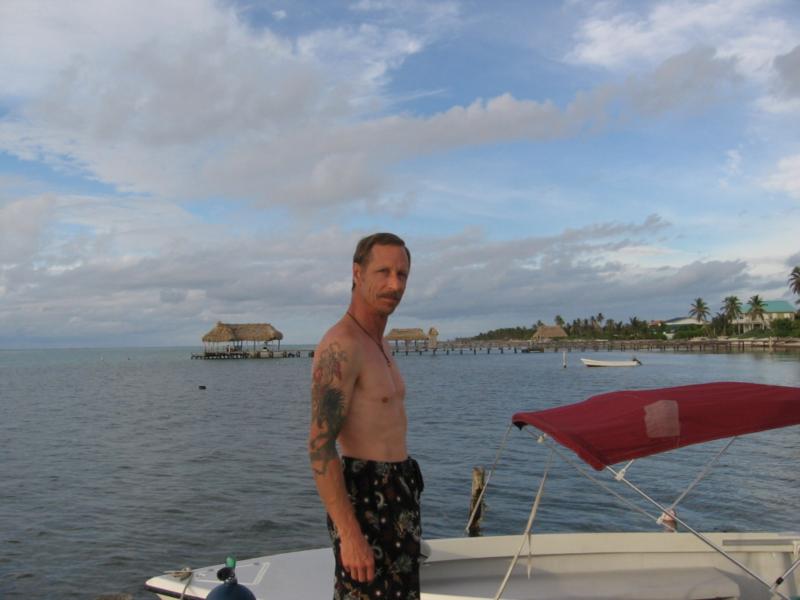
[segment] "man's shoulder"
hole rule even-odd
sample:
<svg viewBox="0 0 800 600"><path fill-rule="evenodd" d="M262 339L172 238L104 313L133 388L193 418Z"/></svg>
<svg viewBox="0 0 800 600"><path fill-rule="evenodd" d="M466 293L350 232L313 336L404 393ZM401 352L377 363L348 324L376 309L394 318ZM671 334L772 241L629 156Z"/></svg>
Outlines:
<svg viewBox="0 0 800 600"><path fill-rule="evenodd" d="M338 354L344 353L343 356L351 360L360 358L360 347L355 333L346 321L340 320L329 329L324 335L317 346L315 354L320 355L329 354L333 353Z"/></svg>

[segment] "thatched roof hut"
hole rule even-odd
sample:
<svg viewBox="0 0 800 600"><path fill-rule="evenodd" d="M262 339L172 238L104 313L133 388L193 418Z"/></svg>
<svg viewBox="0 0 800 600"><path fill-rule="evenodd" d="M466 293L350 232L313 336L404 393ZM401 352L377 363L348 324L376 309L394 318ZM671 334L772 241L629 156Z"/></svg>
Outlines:
<svg viewBox="0 0 800 600"><path fill-rule="evenodd" d="M563 338L568 336L562 327L557 325L547 326L549 325L544 325L537 328L531 339L535 341L541 341L549 339Z"/></svg>
<svg viewBox="0 0 800 600"><path fill-rule="evenodd" d="M396 328L391 330L385 337L386 340L394 343L396 350L402 342L406 350L413 344L414 349L418 349L421 345L424 349L435 348L437 344L436 337L426 333L420 328L414 328L400 329Z"/></svg>
<svg viewBox="0 0 800 600"><path fill-rule="evenodd" d="M394 328L385 337L386 340L391 341L418 341L427 340L428 337L421 328L400 329Z"/></svg>
<svg viewBox="0 0 800 600"><path fill-rule="evenodd" d="M218 322L215 327L202 337L203 343L240 342L247 341L260 342L264 342L283 339L283 334L268 323L240 324L233 324Z"/></svg>

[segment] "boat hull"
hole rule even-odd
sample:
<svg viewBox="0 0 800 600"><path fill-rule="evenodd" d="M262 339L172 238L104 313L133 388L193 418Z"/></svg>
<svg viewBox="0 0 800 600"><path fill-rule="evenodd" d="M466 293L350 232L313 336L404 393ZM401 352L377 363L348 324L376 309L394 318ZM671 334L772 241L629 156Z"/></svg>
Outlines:
<svg viewBox="0 0 800 600"><path fill-rule="evenodd" d="M640 362L636 360L624 361L611 361L597 360L581 358L581 362L588 367L632 367L641 366Z"/></svg>
<svg viewBox="0 0 800 600"><path fill-rule="evenodd" d="M689 533L573 533L569 534L541 534L531 536L530 579L527 572L529 560L526 547L502 597L518 600L597 600L703 600L714 598L769 599L773 597L767 589ZM431 553L421 568L422 600L474 600L494 597L513 556L520 546L521 536L490 536L433 540L427 543ZM259 600L306 600L331 597L333 558L329 547L240 561L237 567L238 580L252 590ZM800 534L748 533L708 533L708 538L769 581L773 581L785 572L800 548ZM203 599L219 582L214 578L219 565L195 571L186 591L186 598ZM168 575L151 578L145 586L164 600L179 598L186 583ZM778 590L790 597L800 594L800 575L795 571Z"/></svg>

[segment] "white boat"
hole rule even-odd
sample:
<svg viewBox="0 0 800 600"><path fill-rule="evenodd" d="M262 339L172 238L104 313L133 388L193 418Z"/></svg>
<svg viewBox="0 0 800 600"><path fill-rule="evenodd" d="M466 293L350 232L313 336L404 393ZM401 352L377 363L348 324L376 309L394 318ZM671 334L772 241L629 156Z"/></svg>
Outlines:
<svg viewBox="0 0 800 600"><path fill-rule="evenodd" d="M551 464L549 459L522 535L442 539L423 543L426 559L421 568L422 600L470 600L506 598L516 600L720 600L796 600L800 595L800 533L748 532L698 533L677 512L677 506L739 435L774 428L800 424L800 388L737 383L715 383L654 390L616 392L596 396L580 403L540 411L515 413L511 421L521 429L530 426L539 430L538 440L566 462L660 527L672 519L683 532L530 534ZM238 582L248 587L259 600L312 600L331 597L333 559L330 547L242 560L237 569ZM730 440L674 502L657 502L625 475L633 460L688 445L726 438ZM146 587L164 600L177 598L204 599L218 583L215 576L218 565L193 571L186 580L167 574L148 579ZM652 514L610 488L615 484L657 510ZM567 448L591 467L608 475L607 484L580 465ZM627 462L623 468L611 466Z"/></svg>
<svg viewBox="0 0 800 600"><path fill-rule="evenodd" d="M583 364L588 367L632 367L639 366L643 363L634 357L630 360L622 360L618 361L604 360L598 360L583 358L580 359Z"/></svg>

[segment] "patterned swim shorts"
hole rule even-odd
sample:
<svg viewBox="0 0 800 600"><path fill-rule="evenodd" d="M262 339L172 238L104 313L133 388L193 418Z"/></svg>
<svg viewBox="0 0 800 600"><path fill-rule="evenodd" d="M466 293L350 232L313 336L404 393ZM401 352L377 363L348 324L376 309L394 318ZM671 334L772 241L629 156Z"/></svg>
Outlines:
<svg viewBox="0 0 800 600"><path fill-rule="evenodd" d="M336 565L335 574L334 600L420 600L420 583L419 576L421 527L419 499L424 485L418 464L412 457L400 462L379 462L343 457L342 461L345 484L358 521L375 555L375 577L373 581L364 583L352 580L341 565L340 540L329 516L328 527L332 540Z"/></svg>

